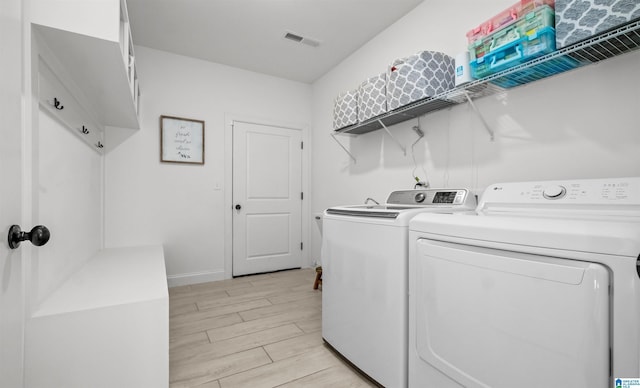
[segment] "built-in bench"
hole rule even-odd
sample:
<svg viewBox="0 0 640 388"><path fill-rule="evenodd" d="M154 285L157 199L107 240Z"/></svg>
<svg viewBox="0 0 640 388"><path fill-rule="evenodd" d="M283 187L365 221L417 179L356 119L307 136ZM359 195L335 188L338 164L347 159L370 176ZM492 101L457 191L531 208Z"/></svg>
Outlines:
<svg viewBox="0 0 640 388"><path fill-rule="evenodd" d="M169 375L168 371L169 315L168 291L163 250L161 246L104 249L92 258L45 301L27 322L25 356L25 382L27 387L168 387Z"/></svg>

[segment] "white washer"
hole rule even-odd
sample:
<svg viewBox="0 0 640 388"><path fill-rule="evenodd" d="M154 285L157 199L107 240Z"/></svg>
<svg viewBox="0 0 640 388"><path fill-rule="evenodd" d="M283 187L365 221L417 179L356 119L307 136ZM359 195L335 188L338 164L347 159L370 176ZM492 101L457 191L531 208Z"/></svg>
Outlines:
<svg viewBox="0 0 640 388"><path fill-rule="evenodd" d="M370 206L366 205L335 207L326 210L323 219L322 265L323 269L322 314L322 332L324 340L359 369L382 386L394 387L407 387L408 278L408 230L409 220L418 214L426 212L432 213L474 210L476 199L466 190L428 189L391 192L385 205Z"/></svg>
<svg viewBox="0 0 640 388"><path fill-rule="evenodd" d="M433 215L428 217L416 216L410 223L409 387L613 387L615 378L640 378L640 281L637 267L640 251L640 178L494 184L486 189L475 213L449 216Z"/></svg>

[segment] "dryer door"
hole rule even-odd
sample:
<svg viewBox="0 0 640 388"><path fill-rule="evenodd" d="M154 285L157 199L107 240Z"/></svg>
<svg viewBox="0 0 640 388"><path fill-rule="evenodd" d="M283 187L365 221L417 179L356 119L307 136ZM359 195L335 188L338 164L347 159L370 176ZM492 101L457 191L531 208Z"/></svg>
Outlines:
<svg viewBox="0 0 640 388"><path fill-rule="evenodd" d="M422 239L418 239L415 266L415 309L416 329L414 345L420 362L428 363L459 384L468 387L606 387L609 381L609 273L604 266L598 264Z"/></svg>

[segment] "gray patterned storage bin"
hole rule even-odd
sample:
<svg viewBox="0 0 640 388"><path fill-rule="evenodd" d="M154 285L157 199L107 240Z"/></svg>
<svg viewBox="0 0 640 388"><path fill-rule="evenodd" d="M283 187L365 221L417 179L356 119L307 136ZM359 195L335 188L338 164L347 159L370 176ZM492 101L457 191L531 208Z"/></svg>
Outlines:
<svg viewBox="0 0 640 388"><path fill-rule="evenodd" d="M564 47L585 39L604 31L640 17L640 0L556 0L555 6L556 18L555 22L556 28L556 44L557 48Z"/></svg>
<svg viewBox="0 0 640 388"><path fill-rule="evenodd" d="M372 77L364 81L358 88L358 119L360 123L368 119L387 112L387 100L386 89L387 81L386 73L383 73L377 76Z"/></svg>
<svg viewBox="0 0 640 388"><path fill-rule="evenodd" d="M358 105L357 90L351 90L346 92L341 93L336 97L334 105L334 115L333 126L334 130L340 129L350 125L355 125L358 121Z"/></svg>
<svg viewBox="0 0 640 388"><path fill-rule="evenodd" d="M387 95L388 110L392 110L410 103L451 89L455 86L454 67L454 58L440 52L422 51L412 56L394 61L388 72Z"/></svg>

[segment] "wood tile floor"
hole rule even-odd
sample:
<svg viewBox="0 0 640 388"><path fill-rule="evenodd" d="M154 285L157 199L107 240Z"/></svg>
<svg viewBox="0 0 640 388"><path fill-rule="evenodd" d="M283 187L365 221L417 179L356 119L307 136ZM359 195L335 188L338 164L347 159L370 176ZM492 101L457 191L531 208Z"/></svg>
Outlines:
<svg viewBox="0 0 640 388"><path fill-rule="evenodd" d="M170 288L170 388L187 387L217 388L238 387L369 387L374 386L334 354L323 342L321 335L321 291L312 289L315 276L315 269L302 269L250 276L215 282Z"/></svg>

